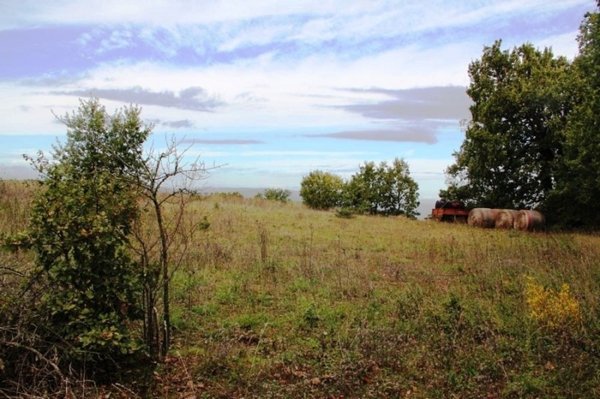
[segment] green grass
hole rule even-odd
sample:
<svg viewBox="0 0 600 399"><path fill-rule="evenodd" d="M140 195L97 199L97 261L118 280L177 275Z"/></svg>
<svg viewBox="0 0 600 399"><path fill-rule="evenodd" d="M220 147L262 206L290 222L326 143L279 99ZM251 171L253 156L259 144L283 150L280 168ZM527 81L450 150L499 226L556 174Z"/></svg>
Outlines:
<svg viewBox="0 0 600 399"><path fill-rule="evenodd" d="M539 234L475 229L467 226L404 219L360 216L350 219L338 218L334 212L310 211L297 204L285 205L256 200L230 200L213 197L194 203L195 215L207 215L211 228L197 236L188 261L177 273L174 288L175 308L185 321L177 328L174 354L180 354L178 366L170 369L174 376L185 368L199 397L515 397L590 397L600 394L599 349L600 240L597 236L573 234ZM531 318L523 294L527 277L555 290L566 282L581 306L583 318L580 326L548 329Z"/></svg>
<svg viewBox="0 0 600 399"><path fill-rule="evenodd" d="M172 280L174 343L170 360L158 368L154 397L239 398L243 397L272 398L363 398L400 397L423 398L541 398L600 397L600 239L597 235L528 233L476 229L466 226L395 218L357 216L349 219L337 217L335 212L311 211L300 205L216 195L192 202L186 220L192 223L206 217L211 226L197 231ZM558 291L565 282L582 309L580 323L549 328L531 317L524 294L527 280ZM2 232L13 232L11 225L21 223L27 204L3 214Z"/></svg>

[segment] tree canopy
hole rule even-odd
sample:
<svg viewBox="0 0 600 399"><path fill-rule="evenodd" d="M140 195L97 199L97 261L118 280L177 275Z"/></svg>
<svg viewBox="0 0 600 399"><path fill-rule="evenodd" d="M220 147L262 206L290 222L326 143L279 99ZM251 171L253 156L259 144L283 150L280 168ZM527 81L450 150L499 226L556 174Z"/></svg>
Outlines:
<svg viewBox="0 0 600 399"><path fill-rule="evenodd" d="M408 164L403 159L395 159L389 166L386 162L382 162L378 165L372 162L366 162L360 166L359 172L352 176L347 186L345 198L348 206L371 214L394 215L405 215L409 217L417 216L416 209L419 205L418 196L418 185L410 175Z"/></svg>
<svg viewBox="0 0 600 399"><path fill-rule="evenodd" d="M546 206L557 223L573 226L600 226L600 214L597 210L597 204L600 197L600 15L596 13L588 13L585 17L580 29L579 42L579 54L574 61L571 83L576 94L565 131L565 143L564 156L559 165L556 188L550 197Z"/></svg>
<svg viewBox="0 0 600 399"><path fill-rule="evenodd" d="M317 209L327 209L340 206L355 212L384 215L403 215L415 218L418 205L418 185L410 175L408 164L403 159L395 159L392 163L382 162L378 165L373 162L365 162L346 184L339 176L327 172L313 171L302 180L300 195L307 206Z"/></svg>
<svg viewBox="0 0 600 399"><path fill-rule="evenodd" d="M525 44L510 51L501 49L501 40L485 48L481 59L473 62L469 67L471 83L466 92L474 102L470 108L471 118L467 126L464 143L456 154L456 163L448 169L454 187L441 194L476 203L482 206L511 208L534 207L543 202L554 185L557 159L561 156L564 144L564 128L570 104L570 91L565 83L570 70L570 64L563 57L555 58L550 49L536 50L531 44Z"/></svg>
<svg viewBox="0 0 600 399"><path fill-rule="evenodd" d="M467 124L464 142L455 154L455 163L447 169L449 184L439 195L448 199L460 199L472 206L482 206L502 208L539 208L545 212L549 223L574 227L600 227L600 215L594 207L600 195L600 67L600 20L598 12L587 13L580 27L578 56L571 63L562 57L555 57L550 49L538 50L530 44L524 44L511 50L501 50L501 40L484 49L482 57L469 65L470 85L466 91L473 101L471 108L471 119Z"/></svg>

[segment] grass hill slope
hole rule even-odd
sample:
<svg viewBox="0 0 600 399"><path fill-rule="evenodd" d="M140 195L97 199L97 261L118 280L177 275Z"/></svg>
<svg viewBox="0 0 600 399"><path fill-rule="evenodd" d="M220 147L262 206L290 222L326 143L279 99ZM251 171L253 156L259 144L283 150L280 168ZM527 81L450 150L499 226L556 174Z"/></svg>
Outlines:
<svg viewBox="0 0 600 399"><path fill-rule="evenodd" d="M299 205L213 196L195 203L192 208L197 215L206 215L211 225L197 240L174 280L176 343L173 360L161 372L186 382L184 391L213 397L564 397L600 395L600 340L599 336L600 240L597 236L569 234L531 234L481 229L400 218L362 217L342 219L329 212L310 211ZM167 384L163 388L173 393L182 387Z"/></svg>
<svg viewBox="0 0 600 399"><path fill-rule="evenodd" d="M345 219L331 212L312 211L296 203L287 204L215 194L192 201L184 221L192 227L207 217L192 239L179 236L177 244L182 249L172 281L174 343L170 356L156 370L150 396L179 398L380 398L384 397L449 398L600 397L600 238L596 235L529 233L481 229L417 220L363 216ZM13 233L25 227L29 192L21 187L9 189L5 185L0 212L1 233ZM3 265L27 264L29 254L1 252ZM9 278L2 275L0 289L14 289Z"/></svg>

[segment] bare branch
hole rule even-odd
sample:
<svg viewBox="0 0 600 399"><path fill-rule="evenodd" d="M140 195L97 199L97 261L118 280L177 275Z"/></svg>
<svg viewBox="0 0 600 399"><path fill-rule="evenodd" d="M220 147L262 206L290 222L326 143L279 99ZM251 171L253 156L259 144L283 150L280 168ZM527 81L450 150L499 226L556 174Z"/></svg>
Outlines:
<svg viewBox="0 0 600 399"><path fill-rule="evenodd" d="M0 342L1 345L23 349L31 352L37 356L38 358L42 360L52 368L55 372L55 373L59 375L62 381L66 381L66 378L57 365L46 357L46 356L36 349L32 347L16 342L9 341L7 342Z"/></svg>
<svg viewBox="0 0 600 399"><path fill-rule="evenodd" d="M0 271L5 271L18 276L21 277L25 277L27 276L23 273L15 269L8 267L4 266L0 266Z"/></svg>

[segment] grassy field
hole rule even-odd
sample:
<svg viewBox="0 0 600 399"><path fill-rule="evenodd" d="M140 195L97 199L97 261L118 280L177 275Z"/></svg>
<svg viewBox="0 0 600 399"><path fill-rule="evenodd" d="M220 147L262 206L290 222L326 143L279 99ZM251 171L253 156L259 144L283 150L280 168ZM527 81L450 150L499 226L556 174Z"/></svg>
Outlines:
<svg viewBox="0 0 600 399"><path fill-rule="evenodd" d="M349 219L336 217L335 213L309 210L298 204L284 204L232 196L214 195L191 202L186 220L191 223L206 217L211 226L197 232L172 280L174 343L170 358L156 370L153 396L171 398L386 398L485 398L600 397L600 238L594 235L482 230L466 226L393 218L359 216ZM14 232L23 227L27 212L27 200L10 205L5 199L0 216L2 232Z"/></svg>

